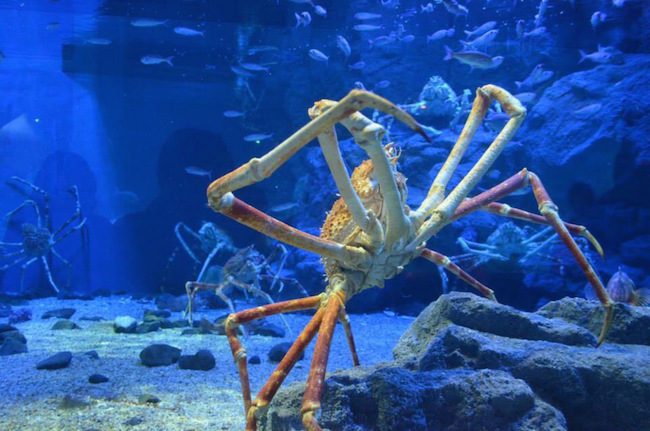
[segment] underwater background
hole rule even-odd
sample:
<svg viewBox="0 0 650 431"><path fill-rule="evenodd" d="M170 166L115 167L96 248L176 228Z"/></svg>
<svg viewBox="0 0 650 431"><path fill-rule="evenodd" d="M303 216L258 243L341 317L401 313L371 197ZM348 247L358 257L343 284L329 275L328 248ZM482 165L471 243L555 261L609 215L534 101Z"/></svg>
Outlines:
<svg viewBox="0 0 650 431"><path fill-rule="evenodd" d="M224 335L204 338L218 317L254 305L317 294L325 288L324 270L318 255L280 244L209 209L205 191L210 182L272 149L309 121L307 110L319 99L339 100L354 88L375 92L406 110L426 129L430 143L386 115L366 109L365 114L388 129L386 143L394 142L400 154L398 168L408 179L408 205L417 209L461 132L478 87L493 83L515 95L527 110L527 118L475 191L476 195L526 168L540 176L565 221L586 226L603 247L605 259L581 236L577 243L616 301L622 302L638 321L615 342L648 346L647 296L650 283L650 4L644 0L272 0L220 1L0 0L0 315L3 332L25 333L26 342L12 347L5 334L0 340L1 366L24 371L26 380L4 376L4 429L177 429L173 419L155 411L131 411L129 405L112 406L112 395L140 396L161 377L141 375L137 352L154 341L182 344L187 341L145 338L172 329L180 334L187 300L186 281L222 283L232 276L255 291L229 284L226 302L208 290L196 294L193 310L198 333L186 349L212 349L217 359L213 378L166 375L160 408L187 389L188 381L215 383L199 390L203 402L224 386L233 405L228 414L206 409L181 415L191 429L244 429L236 370ZM581 269L552 229L477 211L448 226L427 243L494 291L500 303L528 313L547 305L566 298L595 298ZM346 310L361 321L359 350L367 352L365 364L391 360L393 347L415 318L441 295L474 289L421 258L379 289L368 289L350 300ZM298 229L317 236L338 192L316 141L297 153L274 176L237 192L239 198ZM530 421L528 429L650 429L643 389L620 397L636 404L616 418L595 414L608 401L591 399L599 389L585 383L584 401L596 407L574 416L583 406L565 405L527 380L538 397L558 409L556 428ZM65 386L69 378L85 379L94 366L84 350L121 358L108 368L132 367L116 389L76 406L73 394L86 389ZM508 117L494 104L449 185L457 185L504 126ZM71 307L105 325L83 342L73 333L60 337L40 315ZM458 424L406 420L407 413L394 410L395 422L354 419L356 428L328 414L331 429L468 429ZM83 367L51 381L48 389L24 383L44 380L34 369L40 359L68 349ZM257 390L274 368L264 355L276 343L261 331L250 330L265 367L254 378ZM289 316L270 325L291 342L306 323L305 315ZM366 155L341 128L341 152L351 171ZM522 429L523 408L495 416L517 418L500 424L484 418L473 425L493 429ZM119 409L118 419L70 418L69 411L98 407ZM530 188L502 200L512 206L539 213ZM142 320L137 334L115 334L114 319L125 316ZM511 365L458 362L452 356L443 367L506 369ZM621 361L648 369L648 350L634 350ZM149 309L168 310L167 322L143 326ZM351 367L346 351L332 359L330 370ZM30 396L41 421L24 409ZM362 331L385 334L385 340L373 340ZM578 302L598 314L596 301ZM601 317L583 324L597 331ZM73 397L60 414L59 399ZM286 429L281 425L260 423L264 429ZM626 382L615 388L621 394L634 383ZM453 293L448 301L473 301ZM145 399L138 408L155 408ZM295 379L305 381L306 367Z"/></svg>

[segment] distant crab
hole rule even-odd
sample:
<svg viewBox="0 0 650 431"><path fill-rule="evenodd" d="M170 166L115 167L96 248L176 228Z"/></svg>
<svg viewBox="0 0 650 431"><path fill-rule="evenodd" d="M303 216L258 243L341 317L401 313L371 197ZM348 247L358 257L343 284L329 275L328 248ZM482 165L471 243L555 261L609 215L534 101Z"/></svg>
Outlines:
<svg viewBox="0 0 650 431"><path fill-rule="evenodd" d="M191 324L194 299L199 290L213 290L218 297L226 303L232 313L236 312L233 302L227 292L230 287L238 287L248 299L248 294L260 297L268 303L275 303L267 291L272 292L276 286L279 293L283 290L285 283L295 284L304 296L308 295L302 286L297 280L280 276L287 258L287 249L282 245L278 243L274 250L269 256L265 257L251 246L240 249L226 261L219 275L219 280L207 280L200 278L196 281L187 282L185 287L188 297L188 303L186 311L186 315ZM266 290L261 286L264 280L268 286ZM271 263L277 260L275 269Z"/></svg>
<svg viewBox="0 0 650 431"><path fill-rule="evenodd" d="M26 207L31 207L36 215L35 223L23 223L21 227L22 242L0 242L0 271L5 271L20 264L21 270L21 278L20 287L22 291L25 272L28 266L38 261L42 264L50 285L58 294L60 290L55 280L48 262L52 256L60 260L68 269L70 274L72 270L72 264L56 250L54 246L75 232L80 231L84 226L87 220L82 215L77 186L72 186L69 191L75 200L75 209L72 215L57 229L52 232L50 215L49 196L47 192L41 188L24 179L13 176L7 183L22 194L38 193L43 203L39 205L34 199L27 199L15 209L6 214L5 218L9 220L14 214ZM21 186L27 187L28 192L22 191Z"/></svg>
<svg viewBox="0 0 650 431"><path fill-rule="evenodd" d="M373 93L354 89L340 101L320 100L308 111L312 120L262 157L253 159L210 184L207 191L209 205L215 210L272 238L318 254L323 258L328 283L324 292L314 296L261 306L231 314L225 324L228 340L240 374L246 417L246 431L256 430L258 414L266 408L307 345L318 334L302 404L301 412L303 427L309 431L322 430L317 419L333 333L337 320L341 321L355 365L359 364L345 304L349 298L371 287L382 287L385 280L394 277L413 259L422 257L444 267L493 300L495 294L441 254L426 248L427 241L447 225L472 212L482 210L509 217L552 226L577 260L606 310L606 317L598 342L604 341L612 317L612 302L595 272L570 234L586 236L601 253L600 247L584 226L565 223L538 176L525 169L499 184L471 198L469 194L488 171L523 121L526 111L519 101L506 91L493 84L479 88L466 124L450 154L435 178L427 196L416 210L406 205L406 177L397 170L398 159L392 145L382 145L385 129L359 112L365 108L372 108L393 116L429 140L422 128L412 117L389 101ZM232 192L268 178L291 157L314 139L318 140L341 197L334 204L317 236L296 229L266 214L235 197ZM237 326L266 316L313 308L317 310L256 397L252 401L245 350L238 337ZM469 144L495 99L511 118L484 153L456 187L447 193L447 186ZM369 157L349 175L340 153L335 126L342 123ZM530 184L541 215L510 207L498 200Z"/></svg>

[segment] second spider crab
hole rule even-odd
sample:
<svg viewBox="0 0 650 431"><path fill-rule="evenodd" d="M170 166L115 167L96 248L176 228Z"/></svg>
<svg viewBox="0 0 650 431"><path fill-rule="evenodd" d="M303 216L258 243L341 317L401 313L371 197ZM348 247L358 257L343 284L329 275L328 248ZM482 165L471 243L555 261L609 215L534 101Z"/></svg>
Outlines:
<svg viewBox="0 0 650 431"><path fill-rule="evenodd" d="M397 171L397 158L392 148L381 145L385 130L359 112L368 107L391 115L428 139L421 126L409 115L387 100L373 93L355 90L339 101L320 100L309 111L311 121L262 157L254 159L211 183L207 192L209 204L213 209L274 239L319 254L323 259L328 283L324 292L318 295L258 307L232 314L226 320L226 333L239 371L246 415L246 431L256 430L258 413L266 408L305 348L318 333L301 409L303 427L309 431L322 430L317 420L331 341L337 320L341 321L356 366L359 362L345 305L348 299L363 290L383 284L402 270L413 259L421 257L444 267L491 299L495 299L493 291L477 281L440 253L426 248L427 241L448 224L472 212L481 210L504 216L552 226L576 259L606 310L604 323L598 342L603 341L611 322L613 304L600 280L572 237L572 233L586 237L602 253L599 245L584 227L562 221L555 205L536 174L524 169L501 183L471 198L469 194L489 169L520 126L526 112L520 102L504 89L493 85L487 85L478 89L467 121L449 156L434 180L425 199L417 209L406 206L406 177ZM319 237L298 230L264 213L235 197L232 192L268 178L293 155L314 139L318 140L341 197L335 202L322 227ZM251 395L245 350L238 337L237 326L266 316L311 308L316 312L253 401ZM447 185L494 99L511 118L465 177L447 194ZM369 157L349 175L343 162L334 126L341 123ZM527 184L531 186L541 215L508 206L497 201Z"/></svg>

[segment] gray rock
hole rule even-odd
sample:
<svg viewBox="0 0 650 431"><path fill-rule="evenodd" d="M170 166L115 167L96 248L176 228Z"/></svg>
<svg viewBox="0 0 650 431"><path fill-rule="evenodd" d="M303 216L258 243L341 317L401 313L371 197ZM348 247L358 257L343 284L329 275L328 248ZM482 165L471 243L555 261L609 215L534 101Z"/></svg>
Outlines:
<svg viewBox="0 0 650 431"><path fill-rule="evenodd" d="M66 330L81 329L77 324L67 319L61 319L56 322L51 328L53 330Z"/></svg>
<svg viewBox="0 0 650 431"><path fill-rule="evenodd" d="M293 343L289 342L282 342L275 345L269 350L268 354L268 358L270 362L276 363L280 362L287 352ZM302 360L304 357L304 352L302 352L298 360Z"/></svg>
<svg viewBox="0 0 650 431"><path fill-rule="evenodd" d="M130 316L117 316L114 321L114 331L117 333L135 333L138 323L136 319Z"/></svg>
<svg viewBox="0 0 650 431"><path fill-rule="evenodd" d="M181 350L175 347L165 344L152 344L141 351L140 358L143 365L150 367L171 365L177 362L180 356Z"/></svg>
<svg viewBox="0 0 650 431"><path fill-rule="evenodd" d="M143 323L137 324L136 328L134 332L138 334L142 334L152 332L158 331L161 327L161 321L159 320L151 320L149 321L144 321Z"/></svg>
<svg viewBox="0 0 650 431"><path fill-rule="evenodd" d="M630 306L625 304L617 303L614 307L614 314L612 324L606 339L606 343L618 343L650 345L650 308ZM565 298L558 301L553 301L540 308L538 314L551 318L559 318L585 328L597 335L600 331L604 317L604 311L599 302L586 300L581 298Z"/></svg>
<svg viewBox="0 0 650 431"><path fill-rule="evenodd" d="M57 309L50 310L46 312L42 315L42 319L47 319L53 317L63 319L69 319L77 310L73 308L61 308Z"/></svg>
<svg viewBox="0 0 650 431"><path fill-rule="evenodd" d="M259 335L278 338L283 338L285 335L285 330L281 327L273 323L263 320L261 321L255 321L254 324L249 325L249 330L251 334Z"/></svg>
<svg viewBox="0 0 650 431"><path fill-rule="evenodd" d="M257 355L253 355L248 359L248 363L251 364L256 365L261 363L261 358Z"/></svg>
<svg viewBox="0 0 650 431"><path fill-rule="evenodd" d="M160 403L161 400L156 396L152 394L141 394L138 398L138 402L142 404L156 404Z"/></svg>
<svg viewBox="0 0 650 431"><path fill-rule="evenodd" d="M26 344L22 342L16 338L6 338L0 345L0 356L14 355L15 354L26 353L28 350Z"/></svg>
<svg viewBox="0 0 650 431"><path fill-rule="evenodd" d="M37 369L42 370L53 370L60 369L68 367L71 361L72 357L72 353L68 351L64 351L55 354L39 362L36 366Z"/></svg>
<svg viewBox="0 0 650 431"><path fill-rule="evenodd" d="M561 413L538 398L524 381L515 378L505 372L494 370L439 370L423 372L409 370L395 366L383 365L372 368L358 368L332 374L326 381L320 423L322 427L334 430L376 430L380 431L399 430L456 430L485 429L487 423L491 430L527 430L541 429L566 430L566 423ZM259 429L266 431L301 429L300 407L305 384L294 384L278 393L266 413L259 418Z"/></svg>
<svg viewBox="0 0 650 431"><path fill-rule="evenodd" d="M59 408L64 410L73 409L80 409L88 407L91 405L91 401L86 397L75 395L65 395L59 404Z"/></svg>
<svg viewBox="0 0 650 431"><path fill-rule="evenodd" d="M216 366L216 362L214 356L209 350L203 349L192 355L183 355L179 358L178 365L180 369L197 370L208 371L212 369Z"/></svg>
<svg viewBox="0 0 650 431"><path fill-rule="evenodd" d="M91 374L88 379L89 383L93 384L97 384L107 382L109 381L109 378L101 374Z"/></svg>

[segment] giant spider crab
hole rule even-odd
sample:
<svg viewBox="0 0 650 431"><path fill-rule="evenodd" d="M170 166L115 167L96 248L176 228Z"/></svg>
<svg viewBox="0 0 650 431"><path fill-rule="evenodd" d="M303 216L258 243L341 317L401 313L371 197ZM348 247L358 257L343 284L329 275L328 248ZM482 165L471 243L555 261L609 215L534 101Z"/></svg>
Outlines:
<svg viewBox="0 0 650 431"><path fill-rule="evenodd" d="M606 315L598 343L603 341L611 322L613 304L597 275L572 238L571 233L587 237L602 255L601 248L585 227L563 222L555 205L536 174L524 169L501 183L473 197L467 197L513 136L524 118L526 111L519 101L503 89L493 85L487 85L478 89L467 121L449 156L434 180L426 198L415 211L406 206L406 178L396 169L397 157L392 146L382 146L385 129L358 112L366 108L372 108L391 115L428 139L421 126L408 114L389 101L373 93L354 89L340 101L320 100L308 111L312 120L261 158L255 158L211 183L207 191L209 205L215 210L272 238L320 254L324 262L328 284L324 292L318 295L261 306L231 314L226 321L226 333L240 376L246 416L246 430L256 430L257 413L267 406L307 345L318 333L301 409L303 426L308 431L321 430L316 415L320 407L331 340L337 319L342 323L355 366L359 364L345 303L351 296L374 286L382 287L385 280L395 276L413 259L421 257L444 267L491 299L495 299L493 292L450 261L447 257L426 248L426 242L446 225L474 211L482 210L508 217L552 226L573 254L606 310ZM335 202L324 223L319 237L298 230L260 211L235 197L232 192L267 178L299 150L315 138L318 140L341 197ZM253 401L251 395L245 350L238 337L237 326L265 316L315 307L316 312ZM447 194L448 183L493 100L497 100L510 119L465 177ZM342 160L334 126L341 123L352 135L355 141L368 155L369 159L359 165L350 177ZM541 215L514 208L496 201L530 184Z"/></svg>

